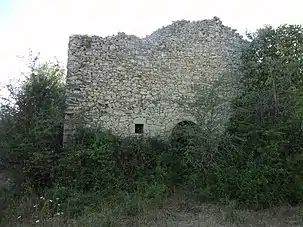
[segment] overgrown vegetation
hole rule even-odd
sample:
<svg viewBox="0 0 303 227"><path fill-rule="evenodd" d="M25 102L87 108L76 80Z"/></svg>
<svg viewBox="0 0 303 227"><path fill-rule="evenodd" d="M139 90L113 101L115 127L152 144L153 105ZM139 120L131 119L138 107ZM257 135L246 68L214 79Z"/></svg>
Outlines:
<svg viewBox="0 0 303 227"><path fill-rule="evenodd" d="M98 213L102 215L102 222L108 225L114 225L119 218L139 215L153 208L162 206L166 198L177 190L181 191L190 197L198 200L232 204L244 208L260 209L287 203L294 205L303 202L303 142L302 138L303 112L303 27L283 25L277 29L266 27L249 36L249 41L243 49L243 66L245 91L232 102L233 113L222 138L215 134L214 125L202 128L199 121L196 127L187 127L182 133L183 140L177 144L168 144L160 140L122 139L100 130L79 130L74 146L62 149L62 138L64 115L64 70L56 63L37 64L37 59L32 60L29 74L21 87L8 86L12 98L1 104L0 143L1 160L9 171L18 175L10 190L2 189L2 223L11 225L19 223L46 221L50 218L66 220L89 213ZM214 91L209 98L209 109L218 104L219 100ZM202 113L205 107L199 106Z"/></svg>

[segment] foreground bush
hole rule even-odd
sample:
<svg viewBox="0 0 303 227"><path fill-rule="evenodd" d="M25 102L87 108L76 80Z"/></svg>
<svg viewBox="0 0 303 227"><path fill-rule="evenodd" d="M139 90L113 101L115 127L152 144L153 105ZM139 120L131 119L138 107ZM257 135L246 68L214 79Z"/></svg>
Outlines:
<svg viewBox="0 0 303 227"><path fill-rule="evenodd" d="M65 96L64 98L65 87L63 83L64 71L57 63L39 63L38 58L31 59L29 67L30 70L21 86L8 85L9 97L1 102L0 121L1 132L0 139L1 146L0 151L2 161L11 169L15 169L18 173L22 175L24 181L29 181L32 186L38 189L46 186L50 186L54 178L52 170L58 158L58 154L62 145L62 140Z"/></svg>
<svg viewBox="0 0 303 227"><path fill-rule="evenodd" d="M254 34L250 35L250 43L243 51L243 66L245 89L242 95L235 100L233 104L234 113L228 126L225 138L230 138L230 140L221 141L221 148L217 154L213 166L207 169L205 186L207 194L213 199L220 198L236 201L244 207L261 208L273 206L282 203L296 204L303 202L303 171L303 135L302 131L303 113L303 61L302 57L303 51L303 29L299 26L285 26L275 29L268 27L261 29ZM202 189L202 195L206 191Z"/></svg>
<svg viewBox="0 0 303 227"><path fill-rule="evenodd" d="M83 190L88 191L92 190L103 191L104 194L121 189L130 192L137 190L139 184L148 184L160 180L162 183L166 177L165 174L168 172L161 172L165 166L163 163L165 155L169 155L168 150L168 145L161 141L155 139L143 140L140 138L134 138L120 139L113 135L100 131L84 130L78 138L78 144L66 151L65 157L60 160L59 170L57 176L59 181L63 184L69 185L78 190Z"/></svg>

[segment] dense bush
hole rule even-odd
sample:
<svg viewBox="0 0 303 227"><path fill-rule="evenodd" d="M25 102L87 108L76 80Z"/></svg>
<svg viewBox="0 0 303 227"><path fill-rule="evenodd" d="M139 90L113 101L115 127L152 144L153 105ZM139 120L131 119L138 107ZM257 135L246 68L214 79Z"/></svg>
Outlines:
<svg viewBox="0 0 303 227"><path fill-rule="evenodd" d="M237 201L240 205L256 208L268 207L281 203L288 202L293 204L302 202L303 198L302 171L303 139L302 135L303 109L303 61L302 57L303 51L303 29L299 26L285 26L274 29L268 26L249 36L251 40L242 55L245 89L244 93L234 101L233 106L234 113L228 126L225 138L230 138L230 140L221 141L221 147L215 156L215 165L210 166L204 176L205 184L199 189L203 195L215 200L220 198Z"/></svg>
<svg viewBox="0 0 303 227"><path fill-rule="evenodd" d="M141 183L151 183L157 181L159 177L163 178L157 168L164 166L162 162L168 149L167 144L156 139L144 140L140 138L132 138L122 139L108 133L96 130L84 130L77 138L78 144L68 150L65 157L61 159L58 176L63 184L71 185L75 188L86 191L97 190L106 193L122 189L128 192L132 192L136 190Z"/></svg>
<svg viewBox="0 0 303 227"><path fill-rule="evenodd" d="M259 185L258 195L263 197L264 203L268 203L285 202L299 203L303 200L302 182L298 181L298 174L302 174L302 162L301 158L303 153L302 127L303 117L303 61L302 57L303 51L303 29L299 26L288 26L284 25L276 29L269 27L261 30L252 37L253 39L248 48L244 53L243 58L245 66L246 80L246 92L235 103L235 114L231 122L229 131L237 137L242 138L241 142L233 141L233 144L237 144L241 146L244 153L250 154L250 158L247 163L248 167L253 165L255 170L261 175L259 178L264 178L264 183Z"/></svg>
<svg viewBox="0 0 303 227"><path fill-rule="evenodd" d="M65 88L63 82L64 70L56 63L39 63L37 58L33 58L29 66L30 71L21 86L8 86L9 96L1 105L1 135L0 140L2 145L0 150L2 161L17 171L27 180L36 188L43 187L52 183L53 179L52 170L59 153L62 146L62 140L64 113L64 106L65 100L64 96Z"/></svg>

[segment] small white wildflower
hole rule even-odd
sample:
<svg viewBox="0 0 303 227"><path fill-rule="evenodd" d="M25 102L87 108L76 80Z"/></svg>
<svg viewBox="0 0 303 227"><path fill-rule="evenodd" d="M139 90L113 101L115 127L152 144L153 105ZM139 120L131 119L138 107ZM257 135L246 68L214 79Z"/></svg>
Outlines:
<svg viewBox="0 0 303 227"><path fill-rule="evenodd" d="M59 200L58 196L56 199L57 200Z"/></svg>
<svg viewBox="0 0 303 227"><path fill-rule="evenodd" d="M40 199L45 200L45 198L41 196Z"/></svg>
<svg viewBox="0 0 303 227"><path fill-rule="evenodd" d="M54 201L50 200L48 201L52 202Z"/></svg>
<svg viewBox="0 0 303 227"><path fill-rule="evenodd" d="M61 206L61 204L58 204L58 206Z"/></svg>
<svg viewBox="0 0 303 227"><path fill-rule="evenodd" d="M59 216L61 214L58 212L55 214Z"/></svg>
<svg viewBox="0 0 303 227"><path fill-rule="evenodd" d="M63 215L63 212L59 213L62 215Z"/></svg>
<svg viewBox="0 0 303 227"><path fill-rule="evenodd" d="M36 223L39 223L40 221L41 220L36 220Z"/></svg>
<svg viewBox="0 0 303 227"><path fill-rule="evenodd" d="M22 216L18 216L17 219L20 219L21 217Z"/></svg>
<svg viewBox="0 0 303 227"><path fill-rule="evenodd" d="M38 205L36 204L32 207L36 208Z"/></svg>

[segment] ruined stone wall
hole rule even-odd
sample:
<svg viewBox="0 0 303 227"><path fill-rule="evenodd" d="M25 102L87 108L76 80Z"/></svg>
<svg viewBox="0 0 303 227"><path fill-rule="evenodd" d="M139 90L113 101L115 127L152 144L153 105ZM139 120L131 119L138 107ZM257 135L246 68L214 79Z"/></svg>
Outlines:
<svg viewBox="0 0 303 227"><path fill-rule="evenodd" d="M185 21L178 21L160 29L142 39L121 33L115 36L105 37L74 35L70 36L69 45L67 71L67 96L66 101L67 107L64 133L66 141L72 133L76 123L83 122L85 127L102 127L122 136L135 135L136 128L142 130L139 124L143 124L143 134L149 136L168 136L174 126L181 121L195 121L195 117L190 108L186 108L186 103L196 99L196 90L193 85L206 86L210 84L220 76L225 79L230 95L237 89L236 85L240 75L239 67L240 61L240 47L243 41L241 37L232 29L223 25L217 17L213 19L193 22Z"/></svg>

